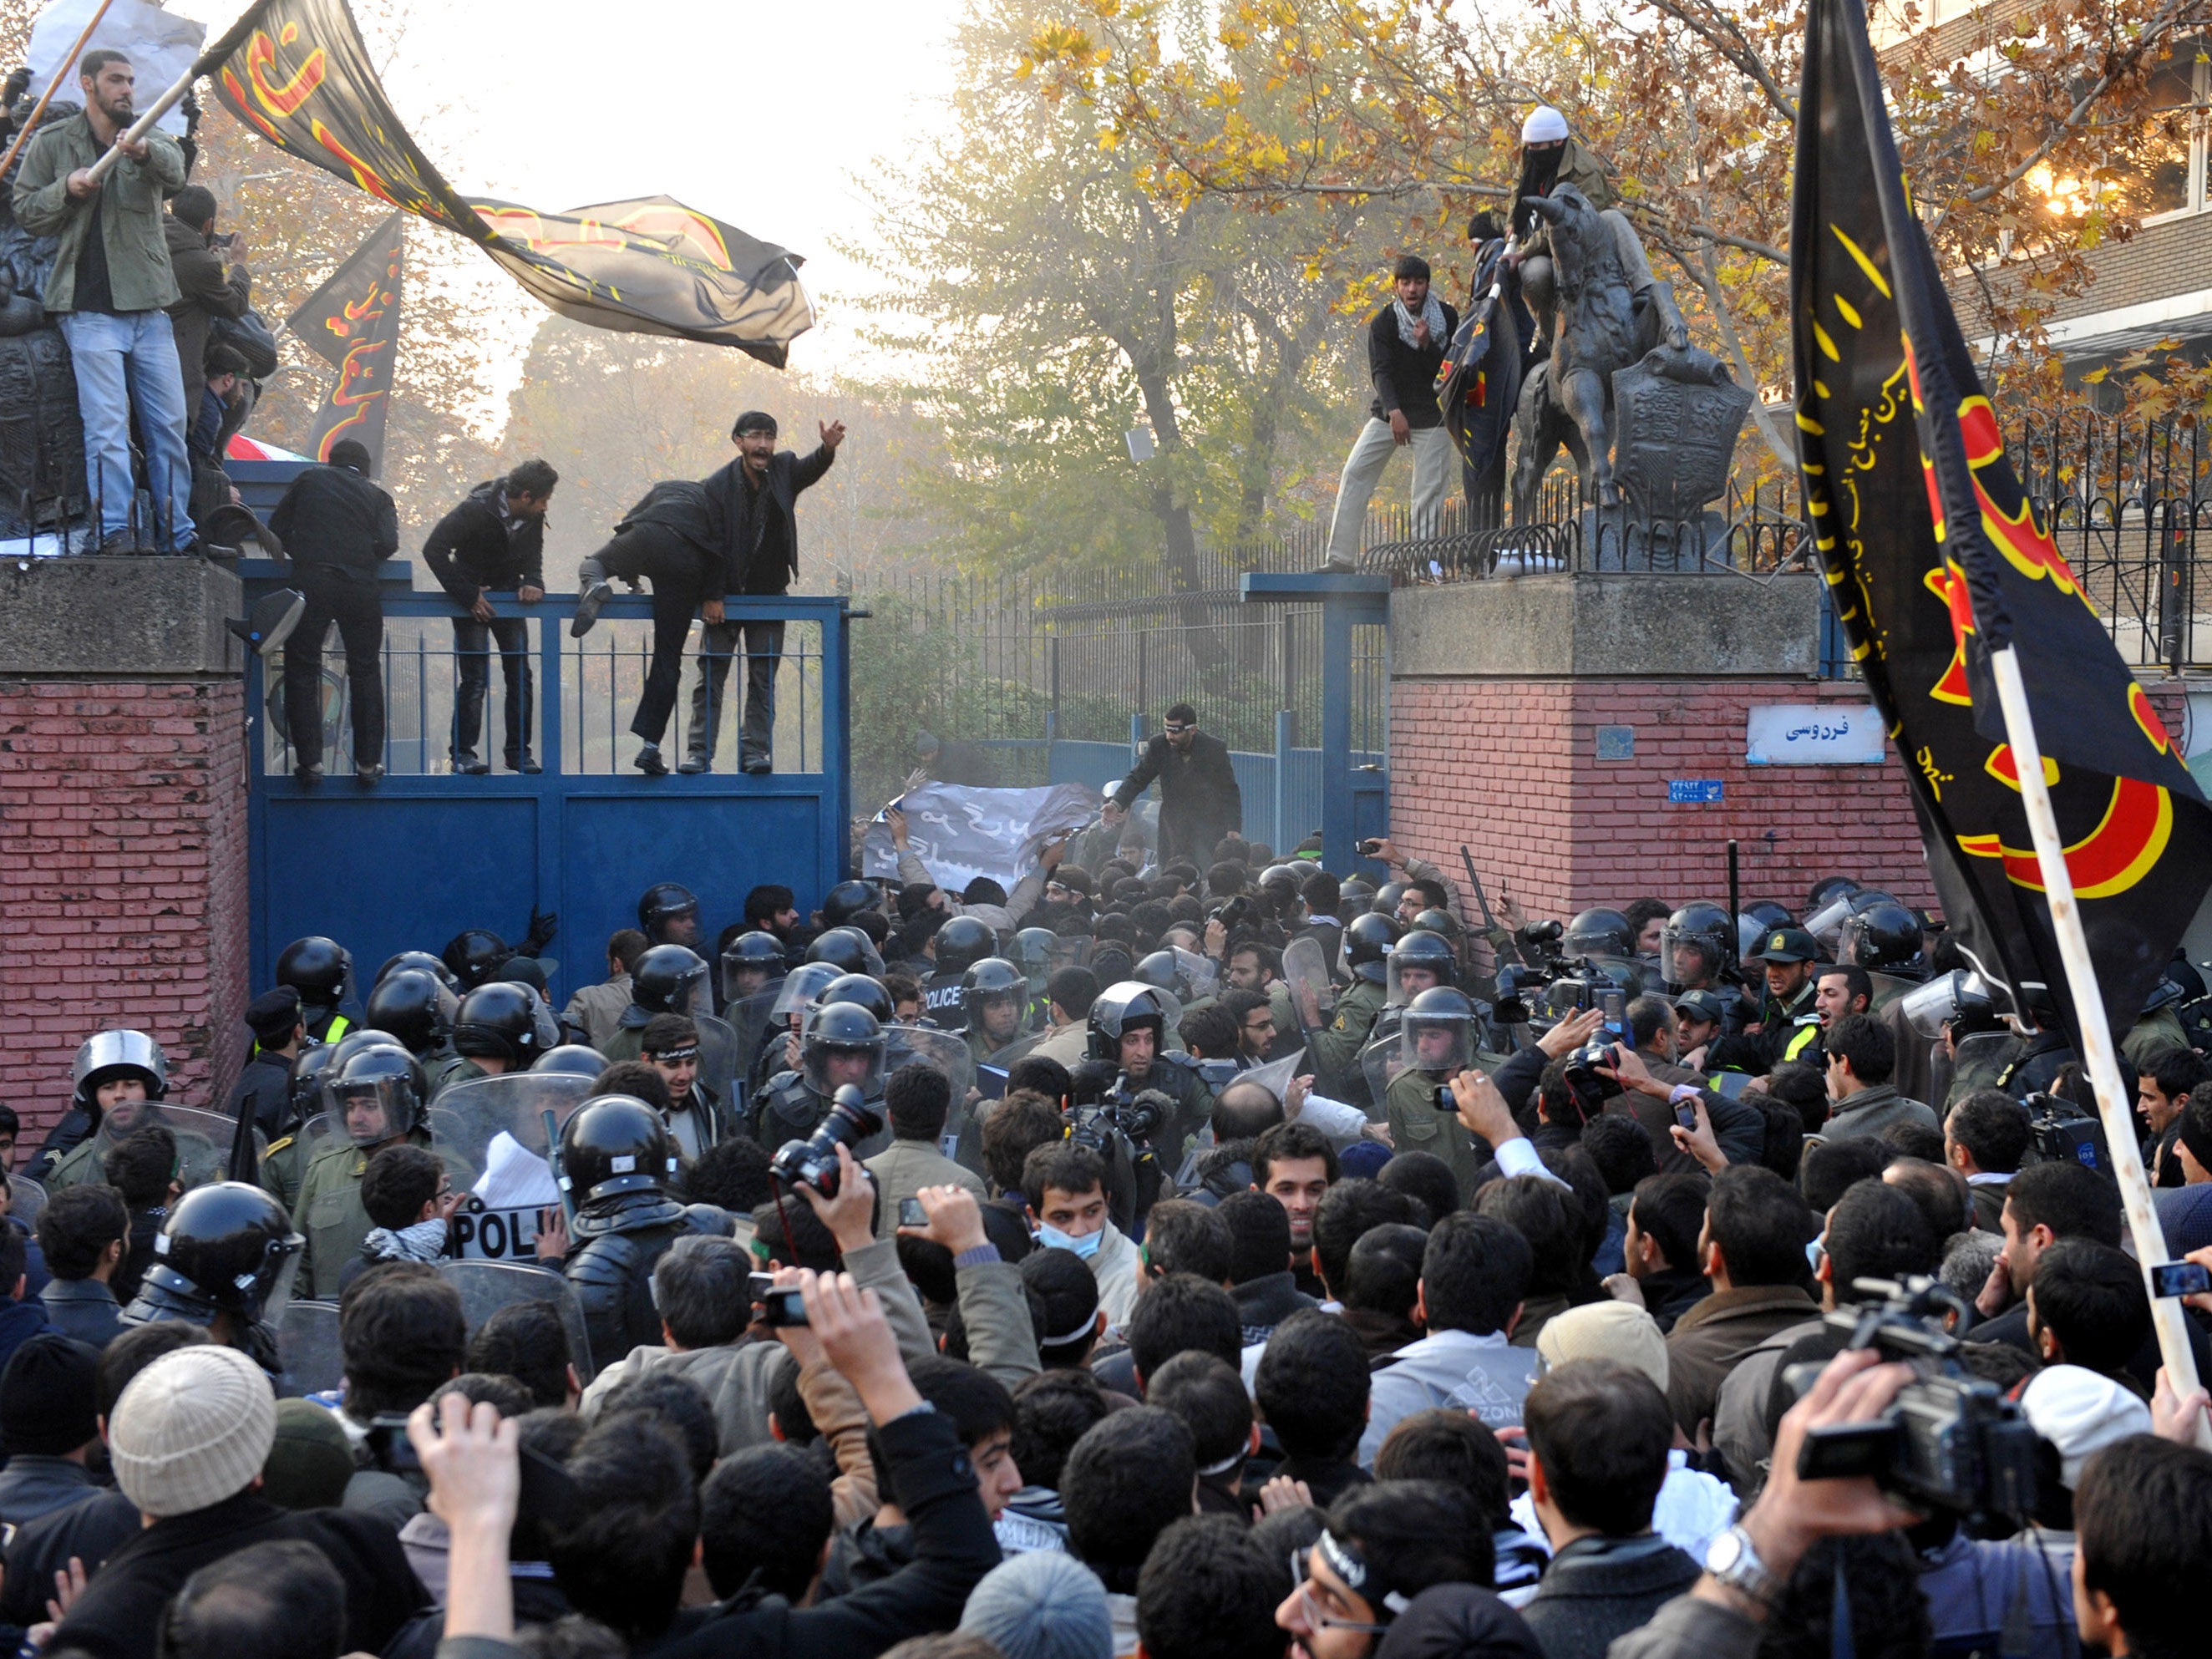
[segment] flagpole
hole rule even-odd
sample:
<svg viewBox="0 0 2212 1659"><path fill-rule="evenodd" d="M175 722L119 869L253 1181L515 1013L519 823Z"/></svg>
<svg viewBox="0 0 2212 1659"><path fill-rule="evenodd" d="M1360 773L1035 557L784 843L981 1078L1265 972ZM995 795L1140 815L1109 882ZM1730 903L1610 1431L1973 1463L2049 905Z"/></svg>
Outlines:
<svg viewBox="0 0 2212 1659"><path fill-rule="evenodd" d="M40 118L65 76L76 64L86 45L112 5L113 0L103 0L50 79L49 83L0 161L0 176L4 176L31 134L38 129Z"/></svg>
<svg viewBox="0 0 2212 1659"><path fill-rule="evenodd" d="M91 182L97 186L115 167L124 144L141 142L162 116L184 99L198 79L219 69L238 47L243 32L266 8L270 0L257 0L228 31L200 55L127 130L118 134L113 147L98 159L88 170Z"/></svg>
<svg viewBox="0 0 2212 1659"><path fill-rule="evenodd" d="M2149 1269L2171 1260L2137 1144L2131 1103L2121 1078L2114 1046L2044 771L2044 765L2017 655L2008 644L1990 652L1990 659L2051 915L2084 1049L2083 1063L2093 1083L2125 1216L2148 1291ZM2176 1393L2185 1394L2199 1383L2183 1310L2176 1298L2159 1297L2153 1292L2150 1301L2161 1358ZM2212 1435L2200 1413L2196 1430L2198 1443L2212 1449Z"/></svg>

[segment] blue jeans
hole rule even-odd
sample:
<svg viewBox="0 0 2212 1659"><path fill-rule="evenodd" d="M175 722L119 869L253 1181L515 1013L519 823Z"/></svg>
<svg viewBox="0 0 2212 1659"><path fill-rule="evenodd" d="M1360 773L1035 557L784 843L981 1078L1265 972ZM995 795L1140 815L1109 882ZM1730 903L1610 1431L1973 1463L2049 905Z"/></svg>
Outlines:
<svg viewBox="0 0 2212 1659"><path fill-rule="evenodd" d="M104 538L132 528L134 488L130 444L130 423L135 404L147 466L154 524L137 527L142 548L182 552L197 538L188 505L191 484L181 374L171 320L164 311L124 313L90 312L64 314L58 323L71 353L85 441L87 485Z"/></svg>

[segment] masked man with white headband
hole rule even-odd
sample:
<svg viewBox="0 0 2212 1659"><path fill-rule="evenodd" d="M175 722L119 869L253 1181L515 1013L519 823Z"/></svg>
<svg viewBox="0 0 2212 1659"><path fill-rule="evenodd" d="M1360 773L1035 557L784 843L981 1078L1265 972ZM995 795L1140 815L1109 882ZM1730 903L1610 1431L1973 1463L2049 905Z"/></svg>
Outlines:
<svg viewBox="0 0 2212 1659"><path fill-rule="evenodd" d="M1366 328L1369 370L1374 393L1370 416L1344 465L1324 568L1348 572L1356 567L1367 509L1376 487L1396 448L1411 448L1414 465L1412 500L1416 536L1432 533L1434 519L1455 468L1453 445L1437 398L1437 372L1459 320L1456 311L1431 293L1430 267L1424 259L1410 254L1401 257L1394 270L1395 300L1376 313Z"/></svg>

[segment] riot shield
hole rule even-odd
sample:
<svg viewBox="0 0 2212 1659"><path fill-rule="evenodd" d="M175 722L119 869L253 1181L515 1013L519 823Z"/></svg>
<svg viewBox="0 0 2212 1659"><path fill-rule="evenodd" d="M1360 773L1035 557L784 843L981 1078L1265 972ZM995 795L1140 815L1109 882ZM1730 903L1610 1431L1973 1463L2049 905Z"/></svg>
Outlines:
<svg viewBox="0 0 2212 1659"><path fill-rule="evenodd" d="M738 1058L738 1075L744 1074L760 1049L763 1036L781 994L781 980L769 988L731 1004L725 1011L724 1020L733 1030Z"/></svg>
<svg viewBox="0 0 2212 1659"><path fill-rule="evenodd" d="M724 1020L710 1014L692 1016L699 1034L698 1079L726 1103L734 1103L736 1086L743 1071L744 1065L737 1030Z"/></svg>
<svg viewBox="0 0 2212 1659"><path fill-rule="evenodd" d="M1179 970L1194 1001L1218 995L1219 992L1219 969L1212 958L1175 946L1174 952Z"/></svg>
<svg viewBox="0 0 2212 1659"><path fill-rule="evenodd" d="M1380 1120L1389 1085L1404 1067L1402 1033L1395 1030L1385 1036L1372 1038L1363 1047L1358 1060L1359 1073L1367 1084L1370 1119Z"/></svg>
<svg viewBox="0 0 2212 1659"><path fill-rule="evenodd" d="M2002 1086L1999 1081L2026 1047L2026 1040L2007 1030L1978 1032L1955 1041L1952 1085L1946 1107L1976 1089Z"/></svg>
<svg viewBox="0 0 2212 1659"><path fill-rule="evenodd" d="M326 1149L332 1135L343 1133L341 1127L335 1123L327 1112L318 1112L304 1120L295 1132L295 1138L303 1146L301 1168L311 1163Z"/></svg>
<svg viewBox="0 0 2212 1659"><path fill-rule="evenodd" d="M1093 939L1088 934L1056 936L1049 957L1049 969L1054 971L1071 966L1088 966L1094 944Z"/></svg>
<svg viewBox="0 0 2212 1659"><path fill-rule="evenodd" d="M185 1190L226 1179L237 1127L235 1117L217 1112L162 1102L145 1103L127 1126L115 1124L113 1112L104 1118L96 1137L101 1144L98 1158L104 1159L106 1150L137 1128L158 1125L169 1128L176 1139L179 1185ZM266 1156L266 1139L256 1130L254 1135L257 1158Z"/></svg>
<svg viewBox="0 0 2212 1659"><path fill-rule="evenodd" d="M589 1095L595 1080L571 1073L519 1073L470 1080L446 1091L430 1113L434 1149L453 1170L455 1188L467 1187L470 1195L453 1218L447 1249L457 1256L473 1260L507 1261L532 1258L540 1212L560 1203L543 1115L551 1109L556 1130Z"/></svg>
<svg viewBox="0 0 2212 1659"><path fill-rule="evenodd" d="M1295 1054L1261 1066L1248 1068L1237 1074L1234 1081L1257 1084L1267 1089L1279 1103L1283 1101L1289 1083L1301 1073L1299 1068L1304 1062L1306 1050L1303 1047Z"/></svg>
<svg viewBox="0 0 2212 1659"><path fill-rule="evenodd" d="M467 1331L471 1337L483 1322L503 1308L527 1300L548 1301L556 1306L568 1335L571 1360L581 1382L588 1384L596 1372L581 1309L568 1283L560 1272L515 1263L481 1260L447 1260L438 1262L436 1270L460 1295Z"/></svg>
<svg viewBox="0 0 2212 1659"><path fill-rule="evenodd" d="M1319 941L1309 935L1291 941L1283 952L1284 976L1291 989L1292 1004L1303 1027L1310 1032L1326 1028L1336 1001L1335 988L1329 975L1326 956Z"/></svg>
<svg viewBox="0 0 2212 1659"><path fill-rule="evenodd" d="M284 1376L302 1395L337 1391L343 1381L343 1359L340 1339L339 1310L337 1303L295 1299L286 1304L278 1323L278 1349Z"/></svg>
<svg viewBox="0 0 2212 1659"><path fill-rule="evenodd" d="M27 1228L34 1230L37 1220L46 1204L46 1189L39 1182L26 1176L11 1174L7 1177L9 1188L9 1216Z"/></svg>
<svg viewBox="0 0 2212 1659"><path fill-rule="evenodd" d="M951 1110L940 1141L940 1149L947 1158L956 1158L969 1114L968 1095L975 1080L974 1060L964 1039L958 1035L918 1026L893 1024L884 1025L886 1076L903 1064L918 1060L945 1074L951 1086Z"/></svg>

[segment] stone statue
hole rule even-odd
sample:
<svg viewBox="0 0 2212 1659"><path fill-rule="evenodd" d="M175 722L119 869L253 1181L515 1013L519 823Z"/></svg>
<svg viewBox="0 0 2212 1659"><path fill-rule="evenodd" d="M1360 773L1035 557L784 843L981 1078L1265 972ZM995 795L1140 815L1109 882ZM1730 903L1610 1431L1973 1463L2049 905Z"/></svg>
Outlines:
<svg viewBox="0 0 2212 1659"><path fill-rule="evenodd" d="M1549 352L1524 380L1515 415L1514 506L1516 523L1534 522L1542 478L1563 442L1577 463L1585 498L1602 510L1621 507L1626 488L1629 511L1638 521L1698 518L1705 502L1725 489L1728 462L1751 399L1711 353L1693 349L1670 285L1656 280L1633 227L1619 210L1599 210L1575 185L1565 184L1522 202L1546 222L1551 267L1540 300L1540 330Z"/></svg>
<svg viewBox="0 0 2212 1659"><path fill-rule="evenodd" d="M12 209L13 168L0 182L0 538L25 538L38 530L65 527L81 519L87 509L82 434L70 356L59 331L48 324L40 297L55 255L54 239L33 237L16 223ZM31 100L25 97L0 127L0 150L28 113ZM41 126L76 114L79 106L57 101L47 106Z"/></svg>

